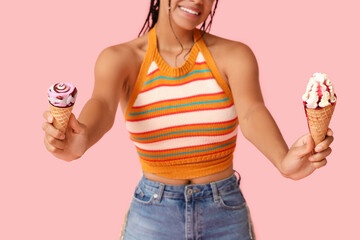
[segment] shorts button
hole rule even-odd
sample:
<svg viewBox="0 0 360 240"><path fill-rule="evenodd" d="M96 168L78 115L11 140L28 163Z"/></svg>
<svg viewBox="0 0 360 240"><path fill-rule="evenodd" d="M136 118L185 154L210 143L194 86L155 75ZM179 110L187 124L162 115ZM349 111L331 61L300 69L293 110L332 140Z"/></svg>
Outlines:
<svg viewBox="0 0 360 240"><path fill-rule="evenodd" d="M187 193L188 195L192 195L193 191L192 189L187 189Z"/></svg>
<svg viewBox="0 0 360 240"><path fill-rule="evenodd" d="M153 195L154 199L155 199L159 196L156 194Z"/></svg>

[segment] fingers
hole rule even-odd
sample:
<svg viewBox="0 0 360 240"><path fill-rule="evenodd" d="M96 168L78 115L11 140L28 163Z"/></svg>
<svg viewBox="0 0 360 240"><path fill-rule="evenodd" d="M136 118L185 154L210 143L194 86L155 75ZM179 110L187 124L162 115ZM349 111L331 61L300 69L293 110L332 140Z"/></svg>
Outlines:
<svg viewBox="0 0 360 240"><path fill-rule="evenodd" d="M59 139L65 139L65 134L60 131L54 127L52 123L54 122L54 118L51 113L50 111L45 111L43 114L44 119L47 121L42 124L42 129L46 132L44 133L48 134L53 137Z"/></svg>
<svg viewBox="0 0 360 240"><path fill-rule="evenodd" d="M330 128L328 131L328 134L324 141L323 141L316 146L315 150L316 152L320 152L328 148L329 148L330 144L334 141L333 133Z"/></svg>
<svg viewBox="0 0 360 240"><path fill-rule="evenodd" d="M50 145L58 149L59 149L63 150L65 147L65 142L64 140L60 140L51 136L47 134L46 133L45 137L44 137L46 142Z"/></svg>
<svg viewBox="0 0 360 240"><path fill-rule="evenodd" d="M310 134L308 134L306 140L306 142L304 148L304 152L305 150L304 154L308 154L308 153L312 152L313 148L314 150L315 145L314 141Z"/></svg>
<svg viewBox="0 0 360 240"><path fill-rule="evenodd" d="M325 159L321 160L323 161L313 162L311 163L313 167L315 167L317 169L322 167L326 165L327 164L327 160Z"/></svg>
<svg viewBox="0 0 360 240"><path fill-rule="evenodd" d="M65 147L65 142L64 138L65 138L64 134L60 132L60 131L53 127L53 125L47 122L44 122L43 125L43 130L45 131L44 142L46 148L49 152L54 153L58 153L62 151Z"/></svg>
<svg viewBox="0 0 360 240"><path fill-rule="evenodd" d="M51 113L50 111L45 111L43 114L44 119L50 123L53 123L54 119L54 118Z"/></svg>
<svg viewBox="0 0 360 240"><path fill-rule="evenodd" d="M297 156L299 157L303 157L309 154L311 154L314 147L314 142L310 134L307 134L299 138L291 148L292 152L293 153Z"/></svg>
<svg viewBox="0 0 360 240"><path fill-rule="evenodd" d="M79 124L79 123L76 118L74 114L72 113L69 120L69 125L72 129L74 133L81 133L81 129L82 130Z"/></svg>
<svg viewBox="0 0 360 240"><path fill-rule="evenodd" d="M329 128L327 132L327 136L333 136L333 131Z"/></svg>
<svg viewBox="0 0 360 240"><path fill-rule="evenodd" d="M308 158L314 168L320 168L326 165L327 164L327 160L326 157L327 157L331 154L332 150L330 147L329 147L334 140L333 133L333 131L329 128L327 132L327 135L324 141L318 144L315 149L316 153Z"/></svg>
<svg viewBox="0 0 360 240"><path fill-rule="evenodd" d="M54 117L51 115L50 111L46 111L43 113L43 117L47 121L42 124L42 129L44 130L45 134L44 139L44 143L48 151L52 152L53 153L57 153L61 151L65 148L65 134L60 131L53 126Z"/></svg>
<svg viewBox="0 0 360 240"><path fill-rule="evenodd" d="M325 150L321 152L315 154L310 157L309 156L309 161L310 161L312 166L317 169L322 167L326 165L327 164L327 160L326 157L330 155L331 151L332 151L330 147Z"/></svg>
<svg viewBox="0 0 360 240"><path fill-rule="evenodd" d="M332 151L332 150L330 147L325 150L321 152L316 153L313 155L309 157L309 161L313 162L317 162L321 161L330 155Z"/></svg>
<svg viewBox="0 0 360 240"><path fill-rule="evenodd" d="M63 133L59 130L55 128L52 124L48 122L44 122L42 125L42 129L44 130L45 134L49 135L54 138L62 140L66 139L65 138L65 134Z"/></svg>
<svg viewBox="0 0 360 240"><path fill-rule="evenodd" d="M52 153L54 154L62 152L65 146L65 143L60 143L60 141L55 139L54 138L50 140L46 137L44 139L44 143L47 150Z"/></svg>

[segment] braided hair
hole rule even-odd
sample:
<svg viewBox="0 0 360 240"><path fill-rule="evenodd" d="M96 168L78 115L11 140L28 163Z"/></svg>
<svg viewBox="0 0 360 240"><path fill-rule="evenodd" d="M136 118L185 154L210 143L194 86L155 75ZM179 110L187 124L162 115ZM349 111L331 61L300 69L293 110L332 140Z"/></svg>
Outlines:
<svg viewBox="0 0 360 240"><path fill-rule="evenodd" d="M160 5L160 0L151 0L150 4L150 8L146 19L144 24L139 33L138 37L146 33L152 29L154 27L158 20ZM210 19L206 25L207 19L205 20L200 28L200 29L203 33L203 34L208 31L210 31L214 15L218 4L218 0L215 0L215 4L213 9L210 13ZM169 7L170 5L170 0L169 1Z"/></svg>

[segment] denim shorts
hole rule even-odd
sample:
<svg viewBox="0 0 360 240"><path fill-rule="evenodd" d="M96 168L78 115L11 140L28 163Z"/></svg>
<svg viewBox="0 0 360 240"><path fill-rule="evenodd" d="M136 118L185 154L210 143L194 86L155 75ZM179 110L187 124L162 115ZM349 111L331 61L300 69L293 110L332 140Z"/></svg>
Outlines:
<svg viewBox="0 0 360 240"><path fill-rule="evenodd" d="M248 208L245 200L239 186L240 180L234 174L225 179L205 184L169 185L147 179L144 175L136 187L128 213L124 223L122 233L120 239L123 240L254 240L255 238Z"/></svg>

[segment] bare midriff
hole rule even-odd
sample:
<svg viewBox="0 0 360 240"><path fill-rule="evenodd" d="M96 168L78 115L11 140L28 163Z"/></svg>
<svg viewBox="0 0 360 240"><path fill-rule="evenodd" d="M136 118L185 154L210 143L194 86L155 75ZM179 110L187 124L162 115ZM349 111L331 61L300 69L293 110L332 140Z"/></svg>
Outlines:
<svg viewBox="0 0 360 240"><path fill-rule="evenodd" d="M233 167L232 165L230 166L224 170L216 173L201 177L190 179L172 179L159 176L153 173L145 172L146 171L143 172L145 177L153 181L161 182L166 184L175 185L196 184L204 184L224 179L232 175L233 173Z"/></svg>

